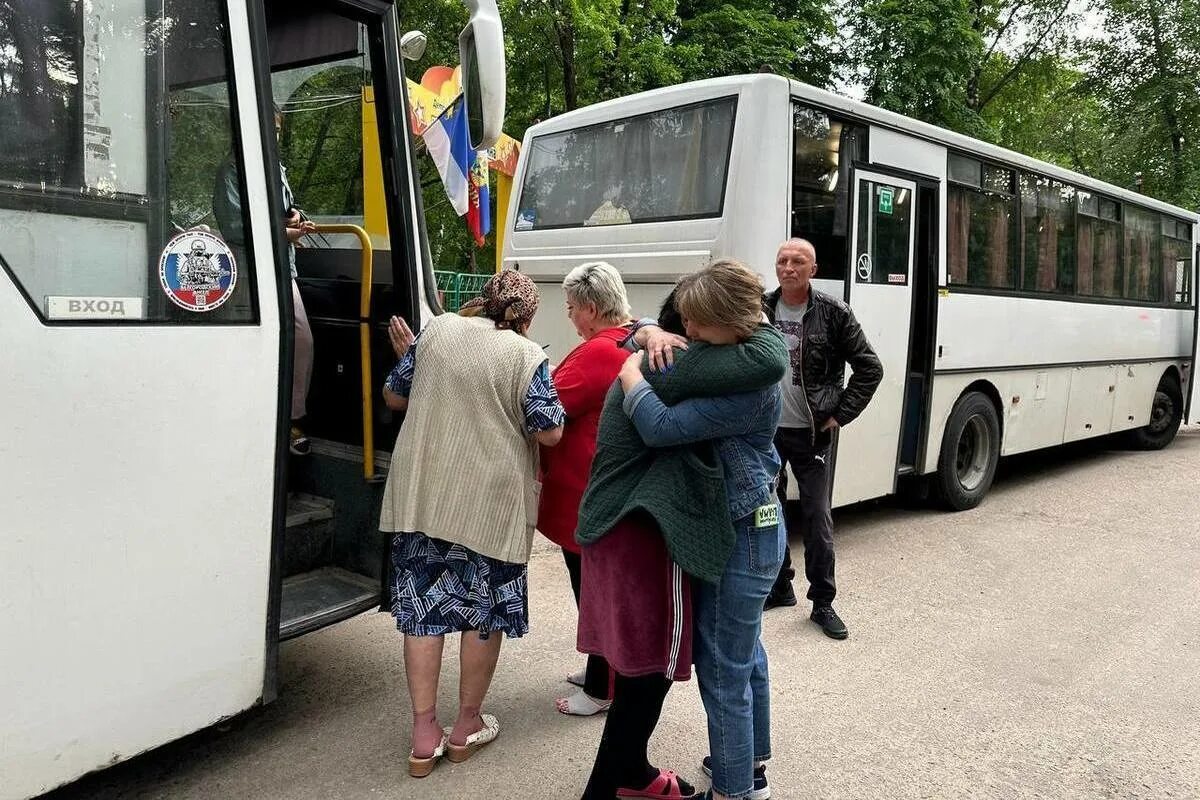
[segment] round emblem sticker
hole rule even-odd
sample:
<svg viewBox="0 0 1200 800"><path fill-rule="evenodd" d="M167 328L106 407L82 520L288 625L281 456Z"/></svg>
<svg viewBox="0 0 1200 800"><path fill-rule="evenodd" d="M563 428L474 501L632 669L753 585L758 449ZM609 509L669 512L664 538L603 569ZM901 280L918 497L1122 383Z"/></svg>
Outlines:
<svg viewBox="0 0 1200 800"><path fill-rule="evenodd" d="M188 311L205 312L213 311L227 301L232 294L237 280L237 266L231 251L225 242L212 233L196 230L178 234L169 241L164 249L159 262L159 275L162 288L172 302Z"/></svg>

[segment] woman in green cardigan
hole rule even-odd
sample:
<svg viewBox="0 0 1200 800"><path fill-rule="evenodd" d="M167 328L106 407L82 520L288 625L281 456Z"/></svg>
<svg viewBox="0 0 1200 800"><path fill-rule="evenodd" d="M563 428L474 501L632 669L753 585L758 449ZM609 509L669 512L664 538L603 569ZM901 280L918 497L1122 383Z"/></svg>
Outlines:
<svg viewBox="0 0 1200 800"><path fill-rule="evenodd" d="M761 325L761 283L755 274L737 262L722 260L682 279L675 294L693 344L675 356L674 369L664 373L643 373L640 353L627 361L606 400L590 482L581 507L577 538L582 546L583 576L578 646L583 652L605 656L616 674L613 702L584 800L618 797L693 798L695 790L672 772L651 767L645 751L672 681L691 677L693 591L720 582L738 546L740 529L734 523L743 509L771 505L778 464L771 441L779 411L778 383L784 372L787 351L775 330ZM758 538L768 568L782 559L782 530L777 521Z"/></svg>

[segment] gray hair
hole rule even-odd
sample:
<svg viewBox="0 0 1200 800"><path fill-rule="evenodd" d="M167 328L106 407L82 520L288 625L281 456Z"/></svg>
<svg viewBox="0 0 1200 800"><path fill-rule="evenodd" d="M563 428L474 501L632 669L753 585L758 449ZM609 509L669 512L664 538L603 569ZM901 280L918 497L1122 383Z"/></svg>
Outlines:
<svg viewBox="0 0 1200 800"><path fill-rule="evenodd" d="M629 318L631 313L626 290L619 271L607 262L598 261L585 263L571 270L564 280L562 285L568 299L580 304L589 304L595 307L599 316L608 321L623 322Z"/></svg>

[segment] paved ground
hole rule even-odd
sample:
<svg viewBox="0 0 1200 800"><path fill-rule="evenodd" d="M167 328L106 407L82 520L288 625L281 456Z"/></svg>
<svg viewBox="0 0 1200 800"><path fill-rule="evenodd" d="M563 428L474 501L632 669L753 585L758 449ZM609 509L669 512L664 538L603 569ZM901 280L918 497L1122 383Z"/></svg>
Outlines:
<svg viewBox="0 0 1200 800"><path fill-rule="evenodd" d="M1131 453L1088 447L1008 463L985 505L972 513L950 514L880 505L836 514L840 611L852 629L848 642L827 640L797 609L769 612L763 636L771 655L776 756L769 769L775 798L1200 798L1200 430L1190 428L1164 453ZM370 614L283 646L281 699L222 728L194 736L58 792L54 799L81 798L296 798L578 798L603 721L569 719L554 712L551 699L566 688L560 677L581 663L573 651L573 611L566 574L556 553L540 548L531 565L533 635L506 645L489 704L505 725L501 740L467 765L444 765L422 783L405 776L408 715L398 637L386 616ZM658 762L696 778L705 746L703 715L693 681L674 690L652 749ZM453 716L454 676L443 687L442 715Z"/></svg>

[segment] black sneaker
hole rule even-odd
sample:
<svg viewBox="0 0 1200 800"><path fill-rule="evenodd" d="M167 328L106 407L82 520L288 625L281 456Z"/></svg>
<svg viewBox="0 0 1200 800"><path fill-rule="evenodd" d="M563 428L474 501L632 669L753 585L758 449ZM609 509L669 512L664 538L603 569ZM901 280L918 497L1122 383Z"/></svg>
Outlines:
<svg viewBox="0 0 1200 800"><path fill-rule="evenodd" d="M768 610L779 607L792 607L797 605L797 599L790 581L782 589L773 586L764 603L764 610Z"/></svg>
<svg viewBox="0 0 1200 800"><path fill-rule="evenodd" d="M750 800L769 800L771 796L771 791L768 784L765 772L766 768L765 763L754 770L754 777L753 786L751 792L748 796ZM707 777L711 780L712 776L712 767L711 756L705 756L702 762L702 770Z"/></svg>
<svg viewBox="0 0 1200 800"><path fill-rule="evenodd" d="M848 630L843 622L831 606L815 606L809 618L821 627L826 635L834 639L842 640L848 638Z"/></svg>

